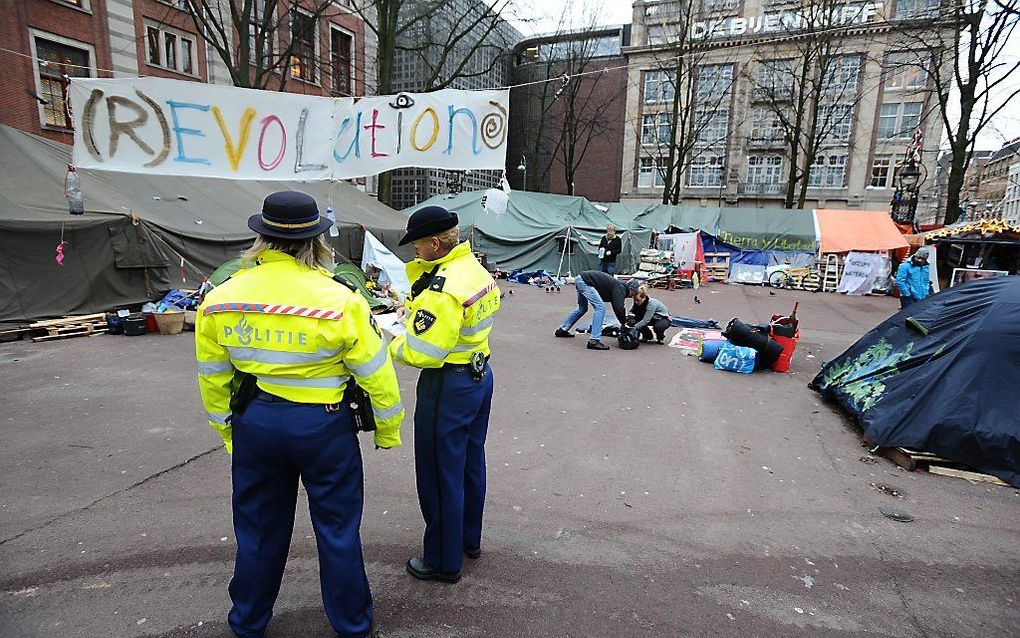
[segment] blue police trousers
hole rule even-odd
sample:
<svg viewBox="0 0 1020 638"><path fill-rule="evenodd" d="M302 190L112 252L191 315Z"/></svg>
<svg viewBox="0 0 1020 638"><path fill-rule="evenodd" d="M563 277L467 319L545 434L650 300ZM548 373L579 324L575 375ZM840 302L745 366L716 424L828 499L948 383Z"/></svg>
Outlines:
<svg viewBox="0 0 1020 638"><path fill-rule="evenodd" d="M233 424L232 495L234 529L237 543L235 570L228 589L233 603L228 619L231 629L242 638L262 636L270 620L283 575L292 536L299 476L305 487L318 550L322 598L330 624L340 637L360 637L368 634L372 619L371 595L363 561L360 532L363 504L363 474L360 448L346 406L338 413L327 413L322 405L305 405L256 399Z"/></svg>
<svg viewBox="0 0 1020 638"><path fill-rule="evenodd" d="M480 549L483 511L486 487L486 471L484 447L488 425L493 384L492 370L486 365L484 378L477 383L463 366L423 370L417 383L417 400L414 419L415 473L420 506L425 523L423 560L432 568L449 573L460 572L464 548Z"/></svg>

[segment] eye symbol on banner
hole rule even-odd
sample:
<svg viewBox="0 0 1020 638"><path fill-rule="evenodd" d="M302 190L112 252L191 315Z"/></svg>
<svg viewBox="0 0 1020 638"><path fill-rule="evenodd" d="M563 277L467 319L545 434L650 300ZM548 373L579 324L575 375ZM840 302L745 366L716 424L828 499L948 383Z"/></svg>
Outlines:
<svg viewBox="0 0 1020 638"><path fill-rule="evenodd" d="M401 109L408 108L414 105L414 100L407 93L401 93L396 96L395 100L389 103L390 106L395 109Z"/></svg>
<svg viewBox="0 0 1020 638"><path fill-rule="evenodd" d="M437 319L435 315L425 310L419 309L414 316L413 328L416 335L421 335L433 326Z"/></svg>

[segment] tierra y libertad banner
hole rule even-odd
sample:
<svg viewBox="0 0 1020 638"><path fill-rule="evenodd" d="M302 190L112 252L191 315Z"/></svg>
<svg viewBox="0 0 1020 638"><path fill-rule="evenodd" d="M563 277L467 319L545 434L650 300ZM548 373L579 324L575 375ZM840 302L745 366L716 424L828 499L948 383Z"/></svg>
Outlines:
<svg viewBox="0 0 1020 638"><path fill-rule="evenodd" d="M509 90L470 91L446 89L430 93L355 98L332 98L151 78L71 79L70 96L74 125L74 164L81 168L149 174L267 180L321 180L358 178L402 167L457 169L505 169L509 98Z"/></svg>

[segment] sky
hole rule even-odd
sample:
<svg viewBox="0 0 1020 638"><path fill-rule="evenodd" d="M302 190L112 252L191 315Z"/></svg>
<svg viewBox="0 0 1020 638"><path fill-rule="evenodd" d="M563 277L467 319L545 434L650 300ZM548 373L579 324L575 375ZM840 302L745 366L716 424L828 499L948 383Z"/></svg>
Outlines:
<svg viewBox="0 0 1020 638"><path fill-rule="evenodd" d="M633 13L631 0L510 0L515 13L523 18L510 21L522 34L529 35L555 32L564 16L577 27L583 27L595 14L598 24L622 24L631 22ZM977 148L981 150L996 150L1005 143L1020 136L1020 96L1002 111L998 117L992 121L979 138ZM1002 56L1001 62L1008 64L1020 60L1020 29L1007 46L1007 55ZM1002 94L1008 93L1010 89L1020 86L1020 70L1014 80L1000 87Z"/></svg>

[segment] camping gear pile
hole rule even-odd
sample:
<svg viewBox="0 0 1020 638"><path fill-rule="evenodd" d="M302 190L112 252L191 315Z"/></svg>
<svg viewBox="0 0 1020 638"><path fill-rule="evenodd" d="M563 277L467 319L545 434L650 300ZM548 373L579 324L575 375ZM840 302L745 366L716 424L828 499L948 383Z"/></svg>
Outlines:
<svg viewBox="0 0 1020 638"><path fill-rule="evenodd" d="M798 305L796 303L790 316L773 315L769 324L765 325L746 324L737 318L732 319L723 332L704 331L698 345L697 354L700 361L711 363L719 370L746 373L750 373L757 369L770 369L777 372L788 372L799 337L799 322L796 315Z"/></svg>
<svg viewBox="0 0 1020 638"><path fill-rule="evenodd" d="M909 448L961 463L1020 487L1020 410L1016 410L1016 394L1020 379L1020 321L1020 276L981 279L955 286L913 304L877 326L839 356L824 366L810 385L824 397L834 400L859 422L866 436L879 448Z"/></svg>

